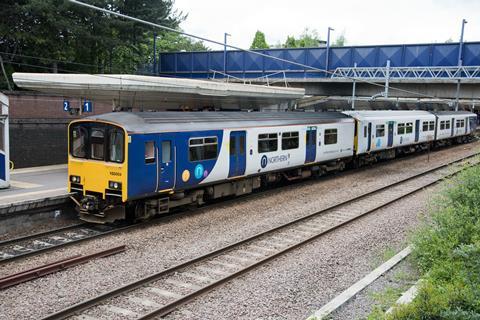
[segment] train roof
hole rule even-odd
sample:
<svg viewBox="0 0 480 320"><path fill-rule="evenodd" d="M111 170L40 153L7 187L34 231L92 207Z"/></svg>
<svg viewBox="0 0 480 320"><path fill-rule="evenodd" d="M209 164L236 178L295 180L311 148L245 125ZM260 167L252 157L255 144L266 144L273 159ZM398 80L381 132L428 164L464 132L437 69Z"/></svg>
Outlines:
<svg viewBox="0 0 480 320"><path fill-rule="evenodd" d="M398 119L407 118L417 117L421 118L431 116L433 114L427 111L415 110L361 110L359 111L345 111L344 113L353 117L360 120L371 119L371 120L378 119L394 120Z"/></svg>
<svg viewBox="0 0 480 320"><path fill-rule="evenodd" d="M88 117L84 120L94 120L110 122L123 127L129 132L136 133L148 133L170 131L218 130L221 129L278 126L287 125L302 125L344 122L353 122L353 119L349 116L340 112L115 112Z"/></svg>
<svg viewBox="0 0 480 320"><path fill-rule="evenodd" d="M434 111L430 112L432 113L439 116L457 115L475 116L476 116L476 114L468 111Z"/></svg>

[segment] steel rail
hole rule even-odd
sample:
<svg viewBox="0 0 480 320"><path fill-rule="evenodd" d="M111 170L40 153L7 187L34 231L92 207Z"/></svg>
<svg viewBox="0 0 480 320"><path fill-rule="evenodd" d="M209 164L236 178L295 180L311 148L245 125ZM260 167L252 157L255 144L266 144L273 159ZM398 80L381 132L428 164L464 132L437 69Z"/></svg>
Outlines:
<svg viewBox="0 0 480 320"><path fill-rule="evenodd" d="M21 242L36 238L40 238L41 237L50 235L55 233L67 231L71 229L78 228L87 227L91 224L85 223L78 223L80 224L76 224L63 227L42 232L40 232L24 236L21 236L1 241L0 242L0 247L11 244L17 242Z"/></svg>
<svg viewBox="0 0 480 320"><path fill-rule="evenodd" d="M146 277L110 291L88 300L81 302L43 318L45 320L63 319L95 306L111 298L122 295L156 281L163 277L207 259L215 257L232 250L233 249L290 226L309 219L313 217L325 214L335 209L365 198L420 177L474 157L478 156L480 153L476 153L449 162L410 176L406 178L378 188L347 200L330 206L321 210L293 220L284 224L259 233L201 256L199 256L190 260L171 267L160 272ZM176 300L141 317L138 319L145 319L157 316L163 316L171 312L180 306L226 282L255 268L275 258L318 238L366 215L380 209L436 183L446 177L454 175L465 169L464 167L454 173L443 176L430 183L421 186L409 192L369 210L353 218L338 224L312 237L294 244L283 250L245 267L241 270L220 279Z"/></svg>
<svg viewBox="0 0 480 320"><path fill-rule="evenodd" d="M122 245L84 256L78 255L50 263L14 274L4 277L0 279L0 289L3 289L47 275L53 273L87 262L91 260L115 254L126 251L126 246Z"/></svg>
<svg viewBox="0 0 480 320"><path fill-rule="evenodd" d="M127 225L129 226L115 228L105 231L90 229L98 233L75 239L69 239L68 241L55 244L51 244L50 246L46 246L36 249L30 249L27 251L23 251L10 257L3 258L0 262L0 265L22 258L39 254L56 249L63 248L70 245L98 238L130 229L134 227L138 227L140 225ZM54 230L44 233L39 233L40 236L36 238L32 236L28 236L20 239L19 243L26 241L37 239L43 239L43 236L53 235L56 233L62 234L63 232L76 229L72 226L71 228L67 227ZM6 241L8 246L14 244L16 239ZM82 228L88 229L90 225L93 227L96 225L87 224L88 226ZM0 246L0 251L2 248Z"/></svg>

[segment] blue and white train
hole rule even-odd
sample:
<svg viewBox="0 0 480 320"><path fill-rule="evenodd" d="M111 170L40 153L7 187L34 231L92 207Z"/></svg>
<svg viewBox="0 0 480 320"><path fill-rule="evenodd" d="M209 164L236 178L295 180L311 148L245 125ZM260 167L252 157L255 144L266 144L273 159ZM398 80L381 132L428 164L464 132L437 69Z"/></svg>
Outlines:
<svg viewBox="0 0 480 320"><path fill-rule="evenodd" d="M356 166L394 157L399 154L425 149L430 145L468 141L476 127L476 115L468 112L385 111L313 112L264 113L258 112L150 112L134 113L120 112L101 115L74 121L69 125L69 191L75 193L74 199L83 220L102 223L125 219L142 220L182 205L199 204L222 197L246 194L264 185L284 179L293 180L320 175L328 171L341 170L348 164Z"/></svg>

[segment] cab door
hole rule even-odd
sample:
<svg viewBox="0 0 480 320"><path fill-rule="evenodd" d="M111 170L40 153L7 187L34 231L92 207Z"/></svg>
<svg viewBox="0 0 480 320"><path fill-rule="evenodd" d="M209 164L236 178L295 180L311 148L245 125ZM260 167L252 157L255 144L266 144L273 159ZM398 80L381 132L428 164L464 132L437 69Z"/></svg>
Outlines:
<svg viewBox="0 0 480 320"><path fill-rule="evenodd" d="M306 158L305 163L307 163L314 162L316 157L317 134L317 127L311 126L307 127L306 136Z"/></svg>
<svg viewBox="0 0 480 320"><path fill-rule="evenodd" d="M229 171L228 178L233 177L240 176L244 175L246 166L246 131L233 131L230 133L229 148Z"/></svg>
<svg viewBox="0 0 480 320"><path fill-rule="evenodd" d="M174 141L171 136L161 136L159 140L157 145L158 159L158 175L157 192L164 190L173 189L175 186L175 166L176 152L175 148Z"/></svg>

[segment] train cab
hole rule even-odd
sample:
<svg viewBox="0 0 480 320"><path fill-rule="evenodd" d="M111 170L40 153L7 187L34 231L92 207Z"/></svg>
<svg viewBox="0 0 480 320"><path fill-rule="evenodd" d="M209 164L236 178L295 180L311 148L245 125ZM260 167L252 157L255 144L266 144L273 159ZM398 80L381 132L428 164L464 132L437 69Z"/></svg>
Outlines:
<svg viewBox="0 0 480 320"><path fill-rule="evenodd" d="M79 120L69 124L69 148L68 165L69 191L75 194L74 200L77 204L81 218L85 215L99 215L103 217L106 211L111 216L119 215L123 218L125 212L115 212L121 203L125 202L127 197L127 154L126 149L128 136L124 129L114 124L104 122Z"/></svg>

